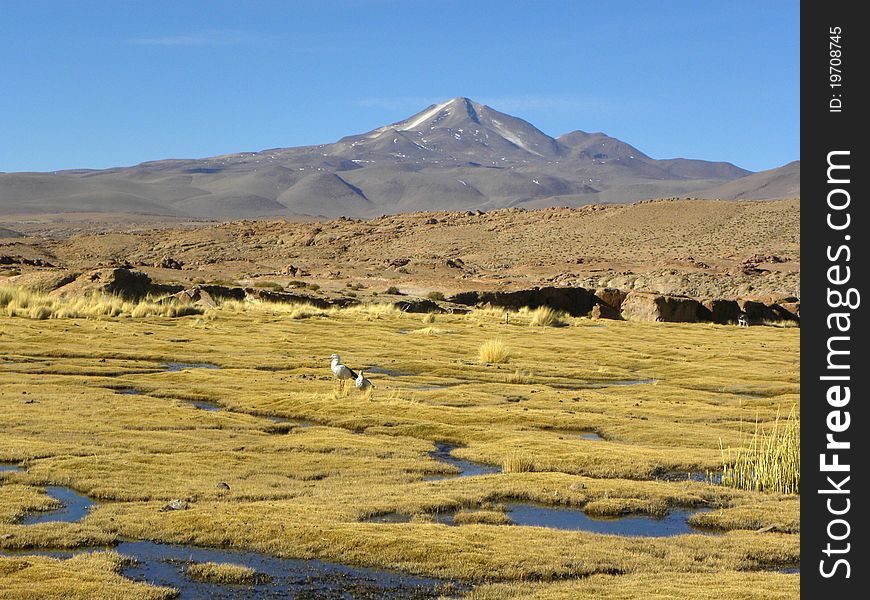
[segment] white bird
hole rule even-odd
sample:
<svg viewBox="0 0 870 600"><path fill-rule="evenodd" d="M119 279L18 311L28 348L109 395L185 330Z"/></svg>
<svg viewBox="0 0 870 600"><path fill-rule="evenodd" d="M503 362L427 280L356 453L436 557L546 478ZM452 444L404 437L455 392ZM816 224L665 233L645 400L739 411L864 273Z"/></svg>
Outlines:
<svg viewBox="0 0 870 600"><path fill-rule="evenodd" d="M371 381L364 377L364 371L361 370L359 374L355 380L355 385L357 389L365 392L374 388L374 386Z"/></svg>
<svg viewBox="0 0 870 600"><path fill-rule="evenodd" d="M340 390L344 388L345 381L349 379L357 379L357 374L347 366L341 363L340 355L336 354L331 354L331 369L334 375L339 381Z"/></svg>

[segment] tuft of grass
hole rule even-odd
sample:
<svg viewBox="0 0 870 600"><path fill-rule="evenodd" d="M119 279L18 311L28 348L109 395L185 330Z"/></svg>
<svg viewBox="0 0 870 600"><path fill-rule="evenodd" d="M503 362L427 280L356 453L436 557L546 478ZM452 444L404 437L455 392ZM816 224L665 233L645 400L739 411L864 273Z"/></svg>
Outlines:
<svg viewBox="0 0 870 600"><path fill-rule="evenodd" d="M398 287L394 286L389 286L384 292L384 294L389 295L402 295L402 294Z"/></svg>
<svg viewBox="0 0 870 600"><path fill-rule="evenodd" d="M515 384L525 384L530 383L530 374L517 369L514 373L507 375L505 379L506 383Z"/></svg>
<svg viewBox="0 0 870 600"><path fill-rule="evenodd" d="M494 510L463 510L456 513L454 517L453 522L458 525L473 524L506 525L514 524L504 511Z"/></svg>
<svg viewBox="0 0 870 600"><path fill-rule="evenodd" d="M564 313L555 310L548 306L542 306L530 311L531 319L529 325L535 327L560 327L566 325Z"/></svg>
<svg viewBox="0 0 870 600"><path fill-rule="evenodd" d="M426 298L435 301L445 301L445 296L443 292L439 291L432 291L426 294Z"/></svg>
<svg viewBox="0 0 870 600"><path fill-rule="evenodd" d="M767 430L756 421L753 434L747 445L737 450L733 458L729 447L727 455L720 442L723 464L721 481L723 485L740 489L787 494L800 494L800 422L793 409L787 418L782 423L778 413L772 426Z"/></svg>
<svg viewBox="0 0 870 600"><path fill-rule="evenodd" d="M500 339L491 339L482 343L478 350L479 360L483 363L492 363L499 364L508 362L510 358L510 350Z"/></svg>
<svg viewBox="0 0 870 600"><path fill-rule="evenodd" d="M519 452L516 452L505 457L502 462L502 468L505 473L528 473L534 471L534 462L528 454Z"/></svg>
<svg viewBox="0 0 870 600"><path fill-rule="evenodd" d="M256 579L256 573L254 569L241 565L229 563L223 563L208 562L204 563L197 563L189 565L186 569L186 574L190 577L197 580L223 584L246 584L253 583Z"/></svg>
<svg viewBox="0 0 870 600"><path fill-rule="evenodd" d="M434 323L436 319L434 313L425 313L422 318L422 322L425 324L429 324Z"/></svg>

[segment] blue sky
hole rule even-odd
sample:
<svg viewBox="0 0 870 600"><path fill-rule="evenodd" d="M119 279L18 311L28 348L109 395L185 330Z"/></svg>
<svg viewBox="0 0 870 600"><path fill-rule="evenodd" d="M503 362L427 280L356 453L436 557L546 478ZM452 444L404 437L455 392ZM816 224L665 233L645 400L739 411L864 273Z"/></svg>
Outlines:
<svg viewBox="0 0 870 600"><path fill-rule="evenodd" d="M751 170L771 168L799 158L799 2L555 1L354 0L250 1L0 1L0 172L122 166L153 159L191 157L328 142L402 119L431 103L464 95L527 120L554 137L572 130L602 131L630 143L655 158L686 157L729 161Z"/></svg>

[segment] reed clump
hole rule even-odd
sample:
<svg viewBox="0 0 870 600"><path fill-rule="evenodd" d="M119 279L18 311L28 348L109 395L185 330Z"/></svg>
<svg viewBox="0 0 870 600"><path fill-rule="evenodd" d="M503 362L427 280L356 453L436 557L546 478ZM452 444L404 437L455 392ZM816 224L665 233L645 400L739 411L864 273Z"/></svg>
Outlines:
<svg viewBox="0 0 870 600"><path fill-rule="evenodd" d="M504 342L498 339L491 339L482 343L478 351L479 358L480 362L485 363L500 364L509 362L510 356L510 351Z"/></svg>
<svg viewBox="0 0 870 600"><path fill-rule="evenodd" d="M517 452L505 457L502 463L502 468L505 473L526 473L534 471L534 463L531 457L527 454Z"/></svg>
<svg viewBox="0 0 870 600"><path fill-rule="evenodd" d="M748 443L735 451L733 457L730 447L726 453L720 442L723 464L721 482L725 486L754 491L788 494L800 494L800 421L793 408L788 417L782 420L778 413L771 427L765 428L756 421L754 432Z"/></svg>

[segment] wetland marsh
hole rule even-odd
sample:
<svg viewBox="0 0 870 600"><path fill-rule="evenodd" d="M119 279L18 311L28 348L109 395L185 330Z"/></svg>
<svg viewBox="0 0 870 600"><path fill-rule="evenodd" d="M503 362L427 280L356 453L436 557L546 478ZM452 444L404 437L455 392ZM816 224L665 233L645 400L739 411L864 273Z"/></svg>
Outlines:
<svg viewBox="0 0 870 600"><path fill-rule="evenodd" d="M606 329L589 319L568 319L564 327L530 327L526 316L489 309L428 319L380 306L301 312L283 305L229 303L198 316L37 319L0 316L0 598L87 598L100 593L137 599L184 597L198 584L231 598L235 587L192 582L178 573L159 578L123 558L133 543L153 554L161 549L199 547L202 561L228 560L250 553L267 561L317 561L336 566L352 597L365 597L366 568L400 590L402 577L420 584L421 594L474 599L675 596L705 599L713 588L724 598L793 598L799 594L799 575L787 571L799 561L799 496L741 490L716 485L689 474L722 472L721 449L744 446L756 422L772 423L799 403L799 329L608 321ZM339 392L328 366L334 351L353 369L363 368L377 388L368 396L350 388ZM59 488L91 500L95 506L67 522L47 519L63 502ZM481 363L478 349L496 338L510 351L504 363ZM640 537L625 529L632 521L673 526L666 537ZM617 529L558 526L570 513ZM160 510L173 500L183 500L185 510Z"/></svg>

